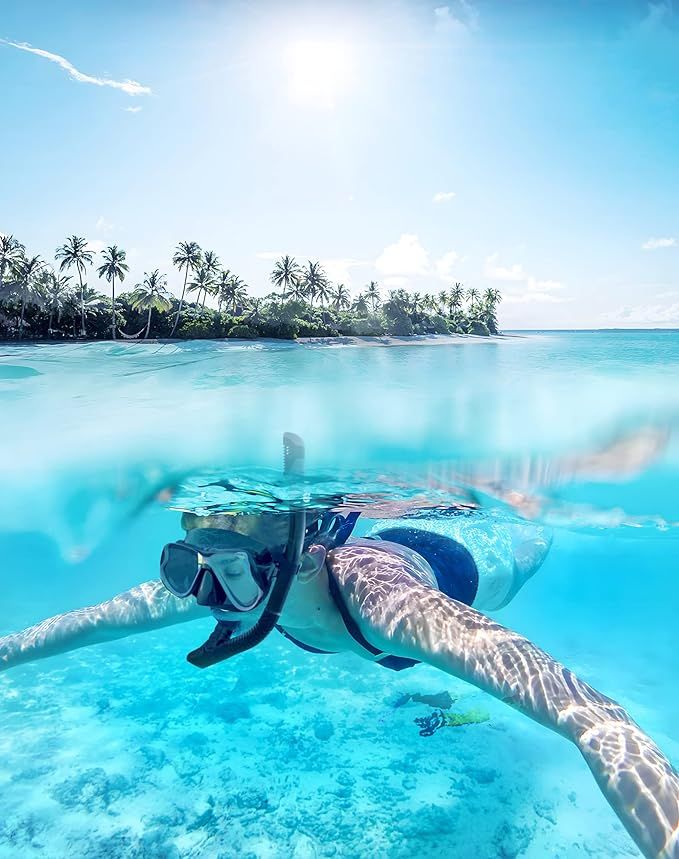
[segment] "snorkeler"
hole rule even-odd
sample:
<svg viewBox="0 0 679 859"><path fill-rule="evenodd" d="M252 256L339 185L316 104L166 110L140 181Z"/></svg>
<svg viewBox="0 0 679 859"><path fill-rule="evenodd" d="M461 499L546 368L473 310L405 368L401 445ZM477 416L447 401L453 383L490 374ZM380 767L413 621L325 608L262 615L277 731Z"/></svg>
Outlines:
<svg viewBox="0 0 679 859"><path fill-rule="evenodd" d="M679 776L662 753L619 704L593 689L526 639L480 613L506 605L543 563L552 542L544 530L533 526L495 525L490 539L478 536L473 515L450 516L456 538L427 529L423 518L407 517L376 527L369 537L348 540L358 514L294 512L289 514L182 516L185 539L165 546L161 558L160 580L147 582L97 606L66 613L0 640L0 670L88 645L92 645L213 614L218 624L209 639L187 657L194 664L205 668L250 648L275 627L294 643L314 653L351 652L396 671L424 662L477 686L572 741L580 750L602 791L646 858L679 859Z"/></svg>

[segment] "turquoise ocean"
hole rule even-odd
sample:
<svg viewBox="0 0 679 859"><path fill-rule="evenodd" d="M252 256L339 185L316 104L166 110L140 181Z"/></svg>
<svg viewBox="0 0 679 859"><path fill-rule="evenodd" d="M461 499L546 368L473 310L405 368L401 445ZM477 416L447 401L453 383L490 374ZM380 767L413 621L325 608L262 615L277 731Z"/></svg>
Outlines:
<svg viewBox="0 0 679 859"><path fill-rule="evenodd" d="M434 521L445 522L446 508L465 503L475 524L492 530L524 518L552 529L554 541L545 565L496 619L527 636L595 687L621 703L679 767L679 331L608 331L604 332L540 332L393 347L253 342L0 344L0 637L64 611L91 605L156 576L162 544L182 536L179 510L213 513L352 503L364 509L357 533L366 533L395 502L412 504ZM259 648L204 672L190 666L184 656L210 633L210 621L198 621L0 671L0 859L23 857L363 857L609 857L641 855L599 792L581 756L566 741L459 680L423 665L397 674L349 655L305 654L275 632ZM429 704L403 698L444 693L454 700L452 712L482 712L485 720L420 736L416 720L432 713ZM298 432L307 444L306 476L292 483L281 478L281 439L284 431Z"/></svg>

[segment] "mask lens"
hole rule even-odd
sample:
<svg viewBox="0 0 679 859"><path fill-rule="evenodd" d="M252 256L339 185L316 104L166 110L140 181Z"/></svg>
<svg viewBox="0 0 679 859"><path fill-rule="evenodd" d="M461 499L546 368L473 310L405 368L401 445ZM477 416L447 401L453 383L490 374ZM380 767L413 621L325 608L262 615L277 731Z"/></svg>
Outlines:
<svg viewBox="0 0 679 859"><path fill-rule="evenodd" d="M170 592L177 596L183 597L188 595L194 586L199 569L196 551L185 545L178 543L173 543L165 546L161 560L161 579Z"/></svg>

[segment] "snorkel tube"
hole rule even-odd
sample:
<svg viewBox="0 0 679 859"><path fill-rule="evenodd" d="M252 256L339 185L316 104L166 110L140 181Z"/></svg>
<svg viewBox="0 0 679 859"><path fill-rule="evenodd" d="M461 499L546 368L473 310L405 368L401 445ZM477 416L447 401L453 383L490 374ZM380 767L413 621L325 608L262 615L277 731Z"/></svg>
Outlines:
<svg viewBox="0 0 679 859"><path fill-rule="evenodd" d="M262 613L254 626L239 636L232 637L234 628L232 624L220 622L204 644L187 655L187 661L199 668L205 668L223 661L250 649L263 641L276 626L295 576L298 572L303 551L306 526L306 514L304 510L290 511L290 525L286 547L280 559L277 563L274 583L268 600ZM284 433L284 475L302 474L304 470L304 443L300 437L291 433Z"/></svg>

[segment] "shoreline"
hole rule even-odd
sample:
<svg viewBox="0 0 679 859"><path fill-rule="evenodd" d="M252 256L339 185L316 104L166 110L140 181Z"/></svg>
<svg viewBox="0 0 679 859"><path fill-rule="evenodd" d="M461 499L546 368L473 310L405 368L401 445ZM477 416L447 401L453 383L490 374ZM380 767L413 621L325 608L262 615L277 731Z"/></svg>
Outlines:
<svg viewBox="0 0 679 859"><path fill-rule="evenodd" d="M486 343L497 343L515 339L522 339L531 335L511 334L487 335L451 334L447 335L425 334L402 336L393 335L365 336L352 335L329 337L314 337L290 339L260 338L249 339L229 338L210 339L196 338L155 338L128 340L78 339L58 340L44 339L4 340L0 341L0 347L28 347L38 345L68 346L97 344L120 345L132 348L145 344L175 345L201 343L208 343L238 346L258 344L271 345L284 345L307 347L354 347L359 348L456 345Z"/></svg>

